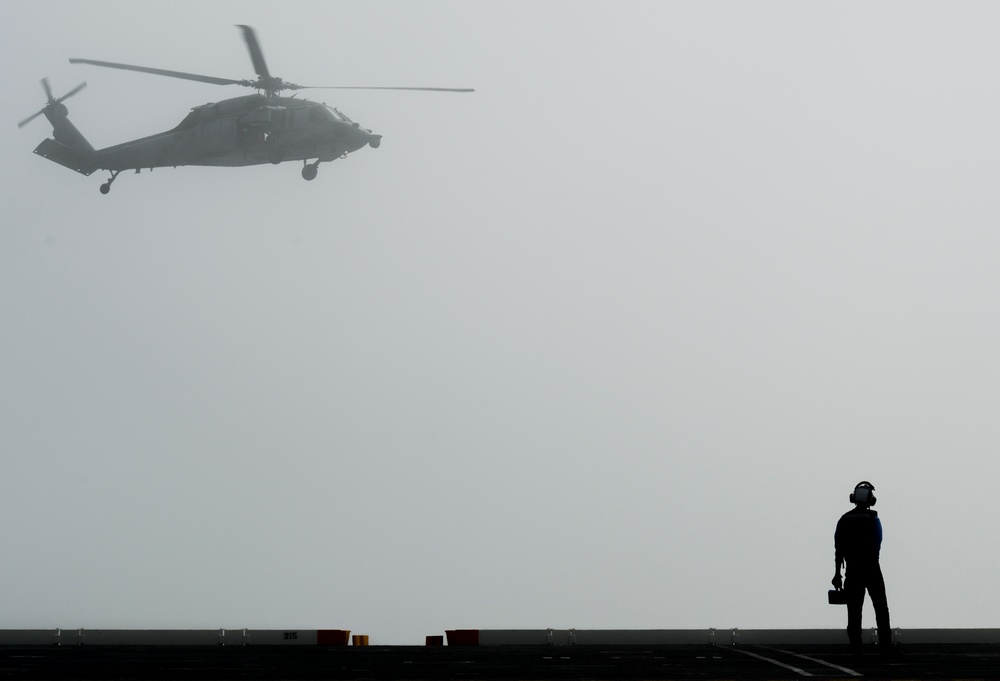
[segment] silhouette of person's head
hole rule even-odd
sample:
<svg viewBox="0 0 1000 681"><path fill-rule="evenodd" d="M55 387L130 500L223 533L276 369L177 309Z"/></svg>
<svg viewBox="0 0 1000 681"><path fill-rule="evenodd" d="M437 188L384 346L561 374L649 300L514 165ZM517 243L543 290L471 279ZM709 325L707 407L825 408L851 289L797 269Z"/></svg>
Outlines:
<svg viewBox="0 0 1000 681"><path fill-rule="evenodd" d="M854 490L850 496L850 502L860 506L869 507L874 506L877 500L874 494L875 489L873 484L867 481L861 481L856 485Z"/></svg>

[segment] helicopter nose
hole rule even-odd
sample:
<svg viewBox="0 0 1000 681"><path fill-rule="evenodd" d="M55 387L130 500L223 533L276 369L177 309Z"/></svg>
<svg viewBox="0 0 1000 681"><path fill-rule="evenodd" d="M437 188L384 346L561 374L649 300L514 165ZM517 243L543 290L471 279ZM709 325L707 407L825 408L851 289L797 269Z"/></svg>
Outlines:
<svg viewBox="0 0 1000 681"><path fill-rule="evenodd" d="M360 148L366 145L376 148L380 145L382 136L377 134L373 134L371 130L360 127L357 123L353 123L349 136L353 146Z"/></svg>
<svg viewBox="0 0 1000 681"><path fill-rule="evenodd" d="M354 121L347 122L337 122L335 135L338 140L338 146L346 153L354 152L367 146L377 148L381 142L381 135L373 134L371 130L362 127Z"/></svg>

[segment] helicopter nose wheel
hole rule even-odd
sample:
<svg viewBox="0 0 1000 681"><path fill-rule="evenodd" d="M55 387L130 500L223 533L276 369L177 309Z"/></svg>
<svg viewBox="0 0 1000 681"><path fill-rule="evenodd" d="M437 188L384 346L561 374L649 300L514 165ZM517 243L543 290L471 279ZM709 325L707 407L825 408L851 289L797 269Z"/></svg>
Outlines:
<svg viewBox="0 0 1000 681"><path fill-rule="evenodd" d="M110 192L111 186L114 181L120 173L122 171L111 171L111 176L108 181L100 186L100 190L101 194L105 195Z"/></svg>
<svg viewBox="0 0 1000 681"><path fill-rule="evenodd" d="M304 162L304 166L301 172L303 178L307 181L312 181L317 177L319 160L318 160L312 164L308 164Z"/></svg>

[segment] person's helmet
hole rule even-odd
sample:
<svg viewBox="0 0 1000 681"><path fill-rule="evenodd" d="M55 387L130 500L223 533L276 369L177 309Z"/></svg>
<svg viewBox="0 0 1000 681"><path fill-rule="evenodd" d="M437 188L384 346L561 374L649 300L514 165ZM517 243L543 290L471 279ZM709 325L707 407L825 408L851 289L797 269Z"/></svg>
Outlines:
<svg viewBox="0 0 1000 681"><path fill-rule="evenodd" d="M875 487L869 481L863 481L858 483L849 498L850 502L868 507L874 506L877 500L874 494Z"/></svg>

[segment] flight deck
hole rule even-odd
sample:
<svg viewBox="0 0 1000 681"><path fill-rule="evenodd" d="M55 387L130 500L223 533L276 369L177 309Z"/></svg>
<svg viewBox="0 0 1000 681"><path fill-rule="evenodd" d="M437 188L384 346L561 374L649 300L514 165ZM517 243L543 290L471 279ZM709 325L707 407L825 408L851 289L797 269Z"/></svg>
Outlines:
<svg viewBox="0 0 1000 681"><path fill-rule="evenodd" d="M871 644L860 658L851 655L847 644L830 640L845 633L837 630L754 630L642 631L526 630L510 631L450 630L443 636L428 636L425 646L367 645L368 636L352 636L345 630L296 631L288 630L253 631L236 629L194 632L109 630L105 631L62 630L0 631L0 678L21 679L139 680L184 679L219 681L229 679L318 679L426 680L441 679L499 681L693 679L721 680L796 679L815 677L826 679L1000 679L1000 629L894 630L899 655L884 656ZM37 642L38 635L52 636L48 642Z"/></svg>

